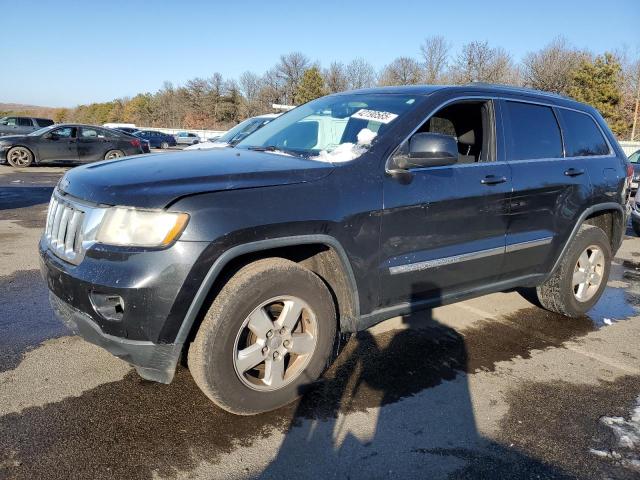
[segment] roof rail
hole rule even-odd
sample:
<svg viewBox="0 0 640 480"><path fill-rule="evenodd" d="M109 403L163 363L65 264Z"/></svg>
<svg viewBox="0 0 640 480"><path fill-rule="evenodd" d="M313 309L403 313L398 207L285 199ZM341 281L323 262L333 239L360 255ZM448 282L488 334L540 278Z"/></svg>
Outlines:
<svg viewBox="0 0 640 480"><path fill-rule="evenodd" d="M571 100L571 98L565 95L557 93L540 90L532 88L515 86L503 84L499 84L487 82L474 81L466 84L468 86L477 86L490 87L497 88L514 92L527 93L533 93L538 95L542 95L552 97Z"/></svg>

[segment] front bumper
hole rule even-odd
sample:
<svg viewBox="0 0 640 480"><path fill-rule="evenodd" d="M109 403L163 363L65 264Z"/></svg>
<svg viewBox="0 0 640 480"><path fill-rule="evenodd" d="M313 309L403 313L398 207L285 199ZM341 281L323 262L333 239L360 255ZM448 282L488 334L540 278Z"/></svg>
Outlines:
<svg viewBox="0 0 640 480"><path fill-rule="evenodd" d="M54 293L50 292L50 302L56 316L69 328L75 333L89 342L105 349L111 353L134 366L139 375L145 379L167 384L172 381L177 363L181 354L182 344L156 344L146 341L129 340L106 334L97 326L90 316L76 309L59 298Z"/></svg>
<svg viewBox="0 0 640 480"><path fill-rule="evenodd" d="M203 262L199 260L207 245L203 242L178 242L168 249L149 251L100 250L99 245L89 249L81 262L76 266L62 260L52 253L43 238L40 244L41 271L50 291L50 300L56 316L80 336L132 364L143 378L164 383L170 383L183 346L176 342L176 336L202 278L200 271ZM95 295L119 296L122 300L123 313L120 319L105 317L95 305Z"/></svg>

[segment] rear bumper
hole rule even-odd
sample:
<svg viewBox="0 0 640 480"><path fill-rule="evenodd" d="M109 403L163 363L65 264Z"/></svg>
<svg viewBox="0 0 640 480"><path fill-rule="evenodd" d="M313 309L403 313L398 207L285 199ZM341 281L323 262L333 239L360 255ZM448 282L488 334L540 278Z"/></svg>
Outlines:
<svg viewBox="0 0 640 480"><path fill-rule="evenodd" d="M50 302L56 316L69 328L75 333L89 342L105 349L111 353L134 366L138 373L143 378L162 383L168 383L172 381L177 363L180 356L182 344L155 344L151 342L130 340L106 334L93 321L88 315L76 309L59 298L54 293L50 292Z"/></svg>

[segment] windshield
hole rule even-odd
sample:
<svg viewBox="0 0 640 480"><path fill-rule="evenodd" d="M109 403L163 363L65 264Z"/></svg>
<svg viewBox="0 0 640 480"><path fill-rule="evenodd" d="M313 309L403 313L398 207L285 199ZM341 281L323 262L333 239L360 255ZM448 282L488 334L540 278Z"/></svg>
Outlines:
<svg viewBox="0 0 640 480"><path fill-rule="evenodd" d="M640 157L640 150L639 150L635 152L628 157L629 162L635 164L639 163Z"/></svg>
<svg viewBox="0 0 640 480"><path fill-rule="evenodd" d="M238 140L236 137L246 138L250 134L256 130L261 126L271 120L270 118L258 118L252 117L240 123L215 140L215 143L231 143Z"/></svg>
<svg viewBox="0 0 640 480"><path fill-rule="evenodd" d="M39 136L55 128L57 126L55 125L49 125L51 126L44 127L40 129L34 131L28 134L28 136Z"/></svg>
<svg viewBox="0 0 640 480"><path fill-rule="evenodd" d="M315 160L333 162L341 162L353 160L361 155L374 143L377 137L400 117L417 105L417 96L386 94L347 94L324 97L305 104L279 117L236 145L236 148L271 151L302 156Z"/></svg>

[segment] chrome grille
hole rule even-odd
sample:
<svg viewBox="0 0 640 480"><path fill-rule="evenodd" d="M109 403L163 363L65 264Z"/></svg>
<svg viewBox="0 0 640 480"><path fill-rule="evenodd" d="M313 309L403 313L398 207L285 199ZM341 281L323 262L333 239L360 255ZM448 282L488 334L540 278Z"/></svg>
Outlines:
<svg viewBox="0 0 640 480"><path fill-rule="evenodd" d="M64 260L75 263L80 260L80 256L82 249L82 240L83 224L85 212L78 207L60 198L54 194L50 203L47 218L45 232L45 238L51 251L57 256Z"/></svg>

